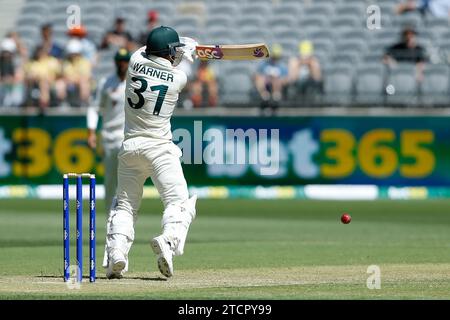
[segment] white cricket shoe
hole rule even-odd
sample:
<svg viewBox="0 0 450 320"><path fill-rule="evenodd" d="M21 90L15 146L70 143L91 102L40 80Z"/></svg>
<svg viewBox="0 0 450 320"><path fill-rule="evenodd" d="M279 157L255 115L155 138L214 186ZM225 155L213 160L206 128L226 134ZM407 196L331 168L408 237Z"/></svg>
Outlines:
<svg viewBox="0 0 450 320"><path fill-rule="evenodd" d="M164 276L169 277L173 276L173 258L174 252L171 245L170 241L163 235L159 235L161 236L156 237L151 240L151 246L154 253L158 255L158 259L157 261L158 267L160 271Z"/></svg>
<svg viewBox="0 0 450 320"><path fill-rule="evenodd" d="M106 277L109 279L119 279L123 278L123 270L125 269L126 263L126 259L124 255L120 250L116 249L112 249L110 254L109 257L108 269L107 270Z"/></svg>

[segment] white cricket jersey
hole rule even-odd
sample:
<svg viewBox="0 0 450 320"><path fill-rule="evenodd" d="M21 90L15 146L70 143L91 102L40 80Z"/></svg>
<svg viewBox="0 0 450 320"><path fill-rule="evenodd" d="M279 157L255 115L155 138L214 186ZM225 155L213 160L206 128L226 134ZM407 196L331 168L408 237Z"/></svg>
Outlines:
<svg viewBox="0 0 450 320"><path fill-rule="evenodd" d="M133 54L130 60L127 77L125 95L125 140L130 138L139 137L148 137L166 140L171 140L172 138L170 119L176 106L179 94L186 84L187 80L186 74L182 71L174 68L168 60L160 57L145 54L145 47L142 47Z"/></svg>
<svg viewBox="0 0 450 320"><path fill-rule="evenodd" d="M101 131L103 148L120 147L124 138L125 113L124 111L125 93L126 81L121 79L115 74L114 74L100 80L96 103L97 107L91 108L88 111L88 128L95 130L97 127L99 114L102 118L102 129Z"/></svg>

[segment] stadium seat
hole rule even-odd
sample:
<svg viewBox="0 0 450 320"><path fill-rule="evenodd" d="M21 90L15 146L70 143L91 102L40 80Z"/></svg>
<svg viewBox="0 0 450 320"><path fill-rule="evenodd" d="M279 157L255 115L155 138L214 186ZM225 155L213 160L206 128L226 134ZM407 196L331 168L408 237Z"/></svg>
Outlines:
<svg viewBox="0 0 450 320"><path fill-rule="evenodd" d="M334 50L334 44L331 40L319 39L311 39L313 43L315 52L328 54Z"/></svg>
<svg viewBox="0 0 450 320"><path fill-rule="evenodd" d="M111 74L115 67L114 68L114 64L100 64L94 68L94 72L93 72L96 76L96 78L100 80L101 79L105 77L107 77Z"/></svg>
<svg viewBox="0 0 450 320"><path fill-rule="evenodd" d="M179 2L179 0L154 0L152 1L156 4L166 3L172 6L176 5L177 2Z"/></svg>
<svg viewBox="0 0 450 320"><path fill-rule="evenodd" d="M236 44L237 40L237 38L236 37L228 36L215 37L211 37L208 35L204 35L204 40L206 44L213 44L213 45L217 44L221 44L232 45Z"/></svg>
<svg viewBox="0 0 450 320"><path fill-rule="evenodd" d="M331 69L324 73L324 77L325 103L330 104L345 105L349 104L352 100L353 89L352 72L351 68L342 68L340 67Z"/></svg>
<svg viewBox="0 0 450 320"><path fill-rule="evenodd" d="M235 5L241 5L243 1L241 0L229 0L225 1L221 0L209 0L209 5L215 5L217 3L231 3ZM158 0L161 1L165 1L163 0Z"/></svg>
<svg viewBox="0 0 450 320"><path fill-rule="evenodd" d="M341 39L343 40L338 40L335 45L335 51L339 52L348 53L355 53L359 56L361 56L361 54L365 53L367 49L367 44L365 41L352 39Z"/></svg>
<svg viewBox="0 0 450 320"><path fill-rule="evenodd" d="M40 3L43 1L41 0L26 0L26 4L24 5L28 5L36 3ZM50 0L46 1L47 5L48 3L49 5L54 3L56 1L54 0ZM81 0L84 1L86 0Z"/></svg>
<svg viewBox="0 0 450 320"><path fill-rule="evenodd" d="M336 33L337 33L337 37L341 40L364 41L363 42L367 44L367 40L371 39L372 33L364 30L352 29L338 29Z"/></svg>
<svg viewBox="0 0 450 320"><path fill-rule="evenodd" d="M208 28L205 31L205 33L209 35L226 36L230 36L235 35L235 30L233 29L228 28L225 26L218 24L216 25L212 25Z"/></svg>
<svg viewBox="0 0 450 320"><path fill-rule="evenodd" d="M327 70L332 69L332 65L331 60L329 57L330 55L326 53L320 52L316 52L315 50L314 55L318 60L320 64L320 69L321 67L322 74L324 74L324 70Z"/></svg>
<svg viewBox="0 0 450 320"><path fill-rule="evenodd" d="M240 68L233 69L228 69L227 72L222 79L221 84L222 92L221 97L221 101L224 105L231 104L247 104L251 102L250 98L250 94L253 88L253 82L251 76Z"/></svg>
<svg viewBox="0 0 450 320"><path fill-rule="evenodd" d="M205 38L205 35L202 29L194 27L186 26L182 26L184 27L179 27L177 30L180 36L184 36L196 39L196 41L200 41Z"/></svg>
<svg viewBox="0 0 450 320"><path fill-rule="evenodd" d="M299 6L305 6L304 2L303 1L293 0L282 0L281 4L284 5L291 5L291 4Z"/></svg>
<svg viewBox="0 0 450 320"><path fill-rule="evenodd" d="M381 105L384 101L384 76L385 66L380 62L370 65L363 66L358 69L356 73L355 90L355 101L357 104L374 105Z"/></svg>
<svg viewBox="0 0 450 320"><path fill-rule="evenodd" d="M76 5L76 3L67 1L63 1L61 2L56 2L49 6L49 9L52 15L58 15L63 14L67 15L67 11L70 5Z"/></svg>
<svg viewBox="0 0 450 320"><path fill-rule="evenodd" d="M53 25L54 26L66 26L67 24L67 14L63 13L65 14L53 14L49 20Z"/></svg>
<svg viewBox="0 0 450 320"><path fill-rule="evenodd" d="M288 15L282 15L276 16L269 18L268 22L267 22L270 27L271 30L289 30L289 29L293 30L297 29L298 20L300 20L298 18Z"/></svg>
<svg viewBox="0 0 450 320"><path fill-rule="evenodd" d="M250 16L244 17L240 17L235 20L236 26L236 27L244 29L245 28L254 28L263 29L265 25L264 18L258 15L252 15Z"/></svg>
<svg viewBox="0 0 450 320"><path fill-rule="evenodd" d="M92 14L90 15L96 14L99 16L103 16L108 15L108 16L112 15L114 7L109 4L108 2L88 2L82 6L82 12Z"/></svg>
<svg viewBox="0 0 450 320"><path fill-rule="evenodd" d="M330 57L330 62L332 66L339 67L346 67L353 68L359 64L360 60L360 56L358 52L346 51L335 50L335 54Z"/></svg>
<svg viewBox="0 0 450 320"><path fill-rule="evenodd" d="M22 14L18 19L16 22L17 27L18 26L26 26L30 27L39 28L45 21L44 17L42 15L32 13L34 14Z"/></svg>
<svg viewBox="0 0 450 320"><path fill-rule="evenodd" d="M255 2L245 4L241 7L239 11L241 17L244 17L248 15L257 15L263 18L267 18L270 14L271 8L271 6L269 6L265 3L260 3L259 1L255 1Z"/></svg>
<svg viewBox="0 0 450 320"><path fill-rule="evenodd" d="M174 14L175 10L174 6L167 2L151 2L147 3L146 1L145 6L145 13L150 10L154 10L158 12L160 17L168 18L166 17L168 17L172 18Z"/></svg>
<svg viewBox="0 0 450 320"><path fill-rule="evenodd" d="M361 4L361 0L344 0L339 3L352 4ZM367 2L376 2L374 1L364 1Z"/></svg>
<svg viewBox="0 0 450 320"><path fill-rule="evenodd" d="M21 11L21 14L30 14L30 13L34 14L38 14L45 15L49 12L51 8L49 7L48 3L44 2L40 1L42 2L34 2L28 3L24 6L23 7Z"/></svg>
<svg viewBox="0 0 450 320"><path fill-rule="evenodd" d="M234 24L234 19L231 17L227 15L221 14L211 14L207 16L205 25L209 28L216 25L222 26L226 28L231 28Z"/></svg>
<svg viewBox="0 0 450 320"><path fill-rule="evenodd" d="M264 5L270 8L272 8L275 3L277 3L278 0L260 0L256 1L252 0L246 0L246 2L251 3L252 3L252 4L256 2L261 5ZM241 1L242 3L242 0Z"/></svg>
<svg viewBox="0 0 450 320"><path fill-rule="evenodd" d="M334 32L326 28L321 28L317 29L310 29L306 30L306 36L311 40L316 41L320 41L322 40L332 42L335 37Z"/></svg>
<svg viewBox="0 0 450 320"><path fill-rule="evenodd" d="M363 18L361 17L366 17L366 5L360 1L361 2L353 2L347 3L347 1L339 3L338 3L335 9L335 16L348 15L354 15L352 16Z"/></svg>
<svg viewBox="0 0 450 320"><path fill-rule="evenodd" d="M227 1L228 2L221 2L209 3L208 8L208 14L223 14L228 16L231 18L233 18L239 15L239 11L240 7L235 3L231 2L231 3Z"/></svg>
<svg viewBox="0 0 450 320"><path fill-rule="evenodd" d="M137 2L128 1L126 2L119 2L115 7L116 10L129 10L132 12L139 10L142 12L142 4Z"/></svg>
<svg viewBox="0 0 450 320"><path fill-rule="evenodd" d="M86 27L88 30L91 29L102 29L106 31L106 29L109 29L111 22L111 21L106 18L103 18L101 15L100 17L96 14L87 14L82 16L82 22Z"/></svg>
<svg viewBox="0 0 450 320"><path fill-rule="evenodd" d="M333 15L334 8L334 4L332 3L326 4L322 4L304 5L304 16L317 15L328 18Z"/></svg>
<svg viewBox="0 0 450 320"><path fill-rule="evenodd" d="M412 12L414 13L410 13L399 15L395 15L393 19L392 20L392 24L395 28L396 27L402 28L406 26L411 26L417 29L421 27L423 23L421 15L417 12Z"/></svg>
<svg viewBox="0 0 450 320"><path fill-rule="evenodd" d="M103 61L107 62L109 61L113 61L114 57L116 53L116 50L112 49L107 49L99 51L99 61Z"/></svg>
<svg viewBox="0 0 450 320"><path fill-rule="evenodd" d="M450 81L449 74L448 65L427 65L424 71L424 80L421 86L421 102L425 105L448 105L450 102Z"/></svg>
<svg viewBox="0 0 450 320"><path fill-rule="evenodd" d="M110 4L108 5L112 7L116 4L114 3L112 4L110 0L86 0L82 2L87 3L89 2L91 4Z"/></svg>
<svg viewBox="0 0 450 320"><path fill-rule="evenodd" d="M280 5L273 8L272 13L273 16L288 15L289 15L293 16L299 19L302 13L301 12L301 4L299 1L298 4L294 3L295 2L289 3L282 2Z"/></svg>
<svg viewBox="0 0 450 320"><path fill-rule="evenodd" d="M258 61L226 61L230 63L228 63L224 64L223 72L224 72L228 74L234 72L235 70L239 70L247 73L248 74L253 76L257 69L260 62Z"/></svg>
<svg viewBox="0 0 450 320"><path fill-rule="evenodd" d="M449 28L449 22L448 18L440 18L429 16L427 16L424 24L426 27L427 28L431 30L436 28L437 29L444 28L448 30Z"/></svg>
<svg viewBox="0 0 450 320"><path fill-rule="evenodd" d="M88 33L87 35L88 39L89 39L95 43L98 47L100 45L103 38L105 32L103 28L93 27L89 27L91 28L87 28Z"/></svg>
<svg viewBox="0 0 450 320"><path fill-rule="evenodd" d="M117 17L134 17L145 16L145 14L142 10L142 6L139 5L134 3L123 3L116 7L114 11L114 15ZM133 18L128 19L130 20L137 21L135 20L137 19Z"/></svg>
<svg viewBox="0 0 450 320"><path fill-rule="evenodd" d="M379 63L381 62L383 58L384 52L374 52L369 50L369 52L363 55L361 61L361 63L364 63L365 65L373 63Z"/></svg>
<svg viewBox="0 0 450 320"><path fill-rule="evenodd" d="M329 23L328 18L320 15L313 15L305 14L303 18L298 20L298 27L303 30L315 29L324 28L328 27Z"/></svg>
<svg viewBox="0 0 450 320"><path fill-rule="evenodd" d="M374 4L380 7L382 16L383 15L386 15L391 16L395 14L395 8L398 3L395 2L397 1L387 0L380 0L382 1L378 1L375 3Z"/></svg>
<svg viewBox="0 0 450 320"><path fill-rule="evenodd" d="M341 0L313 0L309 2L313 4L311 5L328 5L333 6L337 4L335 3ZM307 1L303 1L306 3L307 3Z"/></svg>
<svg viewBox="0 0 450 320"><path fill-rule="evenodd" d="M360 29L364 24L366 20L363 16L345 15L340 15L330 20L330 26L333 26L333 28L349 28Z"/></svg>
<svg viewBox="0 0 450 320"><path fill-rule="evenodd" d="M439 45L444 45L442 44L448 43L448 42L450 38L450 30L447 29L446 31L441 33L439 36L439 37L438 41L437 41Z"/></svg>
<svg viewBox="0 0 450 320"><path fill-rule="evenodd" d="M375 38L371 40L369 44L369 50L370 52L379 53L385 53L388 47L394 44L395 43L388 39L377 39Z"/></svg>
<svg viewBox="0 0 450 320"><path fill-rule="evenodd" d="M54 24L53 29L53 35L55 39L59 39L65 43L65 42L67 39L67 26L63 24ZM64 43L60 43L61 45Z"/></svg>
<svg viewBox="0 0 450 320"><path fill-rule="evenodd" d="M172 24L175 29L182 27L193 27L198 28L200 27L199 18L198 16L192 15L182 15L178 16L177 16L172 20Z"/></svg>
<svg viewBox="0 0 450 320"><path fill-rule="evenodd" d="M373 38L376 39L387 39L391 42L393 43L399 40L400 40L400 36L401 30L398 28L381 28L383 29L373 31Z"/></svg>
<svg viewBox="0 0 450 320"><path fill-rule="evenodd" d="M288 39L296 39L298 43L304 36L299 30L295 29L290 29L286 30L274 30L272 34L274 39L281 39L279 40Z"/></svg>
<svg viewBox="0 0 450 320"><path fill-rule="evenodd" d="M390 68L388 74L386 85L388 95L387 96L387 102L391 104L398 105L408 106L409 105L416 105L418 101L417 98L418 87L416 79L416 72L415 65L411 64L401 63L394 68Z"/></svg>
<svg viewBox="0 0 450 320"><path fill-rule="evenodd" d="M252 43L263 42L268 43L272 42L272 38L278 39L278 38L270 36L272 35L266 31L258 29L258 30L247 29L242 32L238 34L239 43Z"/></svg>
<svg viewBox="0 0 450 320"><path fill-rule="evenodd" d="M442 62L450 64L450 39L447 39L444 43L442 40L439 46L439 50L441 57Z"/></svg>

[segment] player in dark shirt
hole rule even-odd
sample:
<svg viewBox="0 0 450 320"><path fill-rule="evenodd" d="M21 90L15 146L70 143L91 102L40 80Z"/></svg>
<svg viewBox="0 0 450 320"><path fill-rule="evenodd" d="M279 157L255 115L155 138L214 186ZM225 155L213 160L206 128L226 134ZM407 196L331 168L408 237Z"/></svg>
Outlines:
<svg viewBox="0 0 450 320"><path fill-rule="evenodd" d="M101 44L101 49L108 49L112 45L116 47L122 47L126 48L130 50L134 49L133 38L131 34L126 30L125 25L125 18L118 17L115 21L114 28L106 33Z"/></svg>
<svg viewBox="0 0 450 320"><path fill-rule="evenodd" d="M427 60L425 49L417 43L417 32L413 28L407 27L402 31L401 41L387 48L385 54L384 58L384 62L389 66L393 66L397 63L415 63L417 70L417 80L421 81L423 77L423 72L424 64Z"/></svg>

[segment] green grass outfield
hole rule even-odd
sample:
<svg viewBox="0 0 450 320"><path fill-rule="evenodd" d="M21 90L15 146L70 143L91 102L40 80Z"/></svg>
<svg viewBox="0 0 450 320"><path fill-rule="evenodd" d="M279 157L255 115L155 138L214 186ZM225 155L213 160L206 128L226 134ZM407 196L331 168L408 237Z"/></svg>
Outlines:
<svg viewBox="0 0 450 320"><path fill-rule="evenodd" d="M174 259L175 276L167 281L159 274L154 256L149 245L150 238L159 232L162 206L158 200L144 200L137 223L135 243L130 252L130 270L122 280L106 280L101 265L105 231L102 201L98 201L97 272L99 278L95 284L83 283L80 289L68 289L62 279L62 201L26 200L0 200L0 298L41 299L129 298L162 299L450 299L450 200L349 202L293 200L198 200L197 219L192 224L184 256ZM369 290L366 285L368 265L378 265L381 270L381 290ZM85 202L85 275L88 275L87 206ZM347 226L339 222L342 212L349 212L354 220ZM71 225L73 233L75 217L72 205ZM75 249L73 245L71 249L73 264Z"/></svg>

